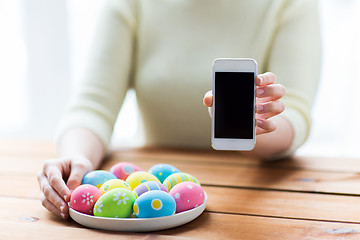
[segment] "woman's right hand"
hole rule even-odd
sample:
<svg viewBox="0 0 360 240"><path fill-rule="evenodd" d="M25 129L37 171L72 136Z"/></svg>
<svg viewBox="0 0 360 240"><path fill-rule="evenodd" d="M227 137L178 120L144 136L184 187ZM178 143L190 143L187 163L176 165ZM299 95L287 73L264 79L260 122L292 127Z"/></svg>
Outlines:
<svg viewBox="0 0 360 240"><path fill-rule="evenodd" d="M83 156L74 156L74 157L54 159L49 160L45 162L42 169L37 178L40 186L42 205L51 212L65 219L69 218L69 209L68 204L72 191L81 184L83 176L88 172L90 172L93 168L91 161Z"/></svg>

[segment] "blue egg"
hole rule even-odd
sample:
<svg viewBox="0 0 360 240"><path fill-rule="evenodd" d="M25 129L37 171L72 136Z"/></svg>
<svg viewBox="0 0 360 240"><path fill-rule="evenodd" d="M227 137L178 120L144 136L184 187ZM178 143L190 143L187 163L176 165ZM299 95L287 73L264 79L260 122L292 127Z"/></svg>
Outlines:
<svg viewBox="0 0 360 240"><path fill-rule="evenodd" d="M153 174L154 175L159 179L161 183L163 183L165 179L169 176L174 173L180 173L181 171L175 167L171 165L167 164L156 164L149 169L149 173Z"/></svg>
<svg viewBox="0 0 360 240"><path fill-rule="evenodd" d="M94 170L96 171L92 171L86 174L85 175L82 180L82 184L90 184L100 189L100 188L104 182L105 182L112 179L117 179L117 177L113 174L107 171L101 170Z"/></svg>
<svg viewBox="0 0 360 240"><path fill-rule="evenodd" d="M133 208L134 214L139 218L151 218L158 217L169 216L174 214L176 210L176 203L173 197L169 193L159 190L149 191L144 193L136 199Z"/></svg>

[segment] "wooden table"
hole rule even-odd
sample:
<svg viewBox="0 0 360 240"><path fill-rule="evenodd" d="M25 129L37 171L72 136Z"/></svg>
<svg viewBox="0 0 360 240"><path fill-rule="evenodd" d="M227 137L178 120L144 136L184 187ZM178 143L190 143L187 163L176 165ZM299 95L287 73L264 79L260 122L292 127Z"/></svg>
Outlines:
<svg viewBox="0 0 360 240"><path fill-rule="evenodd" d="M191 223L169 230L145 233L129 233L102 231L85 228L71 220L65 221L51 214L41 206L36 176L45 160L55 157L54 147L50 142L12 141L0 141L0 239L153 239L197 239L201 238L208 239L360 239L360 159L295 157L284 161L267 163L240 157L237 153L208 151L156 150L152 149L115 151L101 168L107 170L118 161L124 161L134 163L144 169L148 169L156 163L166 163L174 165L181 170L192 174L198 178L208 195L208 204L204 213Z"/></svg>

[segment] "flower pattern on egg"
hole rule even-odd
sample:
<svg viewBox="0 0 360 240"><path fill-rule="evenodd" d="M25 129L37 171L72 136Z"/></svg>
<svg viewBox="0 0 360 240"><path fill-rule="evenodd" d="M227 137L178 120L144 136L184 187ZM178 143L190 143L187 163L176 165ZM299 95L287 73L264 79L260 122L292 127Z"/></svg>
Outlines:
<svg viewBox="0 0 360 240"><path fill-rule="evenodd" d="M93 203L94 202L92 198L94 198L94 197L92 194L91 196L89 192L86 194L82 194L83 199L82 201L83 205L85 202L89 207L90 203Z"/></svg>
<svg viewBox="0 0 360 240"><path fill-rule="evenodd" d="M123 203L126 204L126 201L130 199L127 196L126 198L127 194L125 193L120 194L122 193L120 192L113 194L114 198L113 197L113 201L117 201L117 205L119 205Z"/></svg>
<svg viewBox="0 0 360 240"><path fill-rule="evenodd" d="M102 209L101 209L103 206L102 201L98 201L95 206L94 211L96 214L97 210L100 214L102 211Z"/></svg>

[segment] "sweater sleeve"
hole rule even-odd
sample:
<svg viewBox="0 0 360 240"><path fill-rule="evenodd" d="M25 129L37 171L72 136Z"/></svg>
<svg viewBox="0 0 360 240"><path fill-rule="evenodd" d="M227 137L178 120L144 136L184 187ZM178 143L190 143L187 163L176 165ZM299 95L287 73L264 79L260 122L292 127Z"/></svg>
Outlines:
<svg viewBox="0 0 360 240"><path fill-rule="evenodd" d="M320 28L318 8L318 4L316 0L292 0L288 5L284 6L284 10L279 19L278 29L273 42L273 46L269 56L268 69L277 75L278 82L286 86L287 92L283 99L287 109L281 114L292 124L294 131L294 139L289 149L277 157L284 157L293 153L306 141L310 132L311 120L311 109L317 89L320 76L321 60L321 49Z"/></svg>
<svg viewBox="0 0 360 240"><path fill-rule="evenodd" d="M115 0L108 0L104 4L100 14L87 64L84 75L80 85L77 90L73 95L66 112L60 123L56 136L57 142L65 132L71 128L78 127L87 128L98 136L106 148L108 147L116 120L130 83L132 75L134 43L135 36L136 22L135 6L132 5L134 1L128 0L117 1Z"/></svg>

